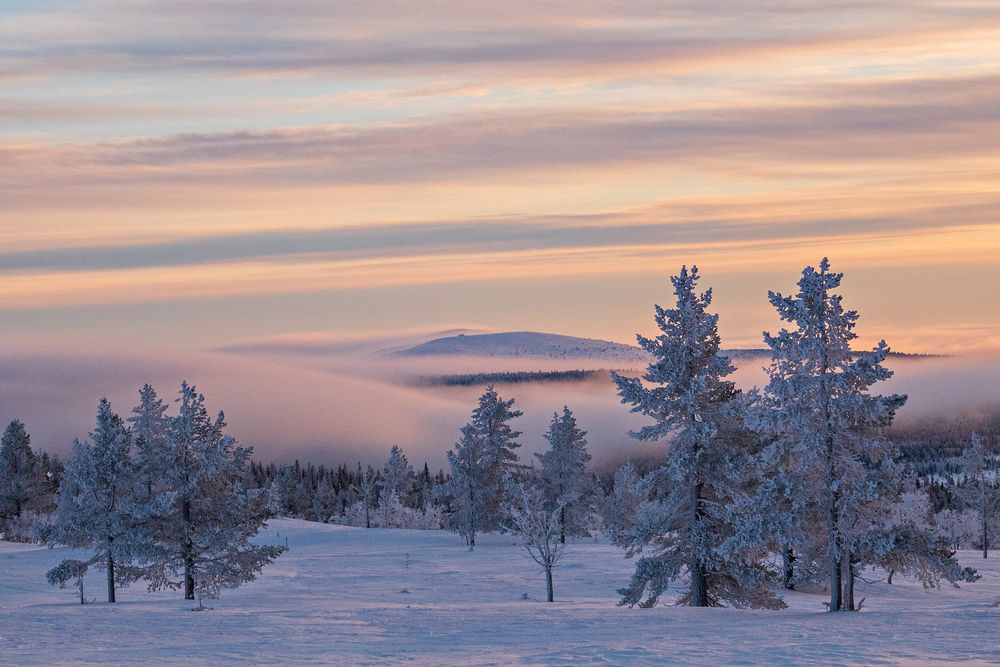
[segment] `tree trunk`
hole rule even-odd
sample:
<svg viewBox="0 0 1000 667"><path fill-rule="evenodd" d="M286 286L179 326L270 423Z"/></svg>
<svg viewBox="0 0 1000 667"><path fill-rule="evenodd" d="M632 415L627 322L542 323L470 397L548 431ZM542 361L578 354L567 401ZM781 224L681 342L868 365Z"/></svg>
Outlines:
<svg viewBox="0 0 1000 667"><path fill-rule="evenodd" d="M194 565L193 557L185 557L184 581L185 599L188 600L195 600L195 580L193 575Z"/></svg>
<svg viewBox="0 0 1000 667"><path fill-rule="evenodd" d="M789 546L783 550L783 564L784 568L783 581L784 588L788 590L794 590L794 564L795 558L793 548Z"/></svg>
<svg viewBox="0 0 1000 667"><path fill-rule="evenodd" d="M834 487L835 474L833 468L833 437L828 434L826 447L827 461L827 488L828 494L827 519L828 541L827 547L830 576L830 594L829 611L834 612L843 609L842 590L842 572L841 561L844 555L842 545L838 535L838 494Z"/></svg>
<svg viewBox="0 0 1000 667"><path fill-rule="evenodd" d="M689 564L690 576L690 606L701 607L709 607L708 598L707 583L705 573L705 569L698 553L698 545L694 544L695 530L700 520L700 497L702 487L701 483L694 483L691 489L690 525L691 533L691 544L692 556Z"/></svg>
<svg viewBox="0 0 1000 667"><path fill-rule="evenodd" d="M843 568L843 608L848 611L855 611L854 594L854 574L853 565L850 558L850 554L846 553L842 556Z"/></svg>
<svg viewBox="0 0 1000 667"><path fill-rule="evenodd" d="M477 521L474 500L474 494L470 485L469 487L469 506L470 510L469 517L469 551L474 551L476 530L477 528Z"/></svg>
<svg viewBox="0 0 1000 667"><path fill-rule="evenodd" d="M107 560L107 587L108 603L116 603L115 587L114 559L109 552Z"/></svg>
<svg viewBox="0 0 1000 667"><path fill-rule="evenodd" d="M707 585L707 580L704 567L699 561L691 574L691 601L690 606L701 607L709 607Z"/></svg>
<svg viewBox="0 0 1000 667"><path fill-rule="evenodd" d="M888 572L887 584L892 585L893 581L892 582L895 571L894 569L890 569Z"/></svg>
<svg viewBox="0 0 1000 667"><path fill-rule="evenodd" d="M554 594L553 581L552 566L548 564L545 568L547 588L547 602L554 602Z"/></svg>
<svg viewBox="0 0 1000 667"><path fill-rule="evenodd" d="M829 611L834 612L842 609L842 600L841 596L842 590L842 584L841 565L839 559L831 557L830 560L831 565L830 594Z"/></svg>
<svg viewBox="0 0 1000 667"><path fill-rule="evenodd" d="M565 517L564 515L565 511L565 507L561 507L559 515L560 533L560 543L565 545Z"/></svg>
<svg viewBox="0 0 1000 667"><path fill-rule="evenodd" d="M988 536L987 515L984 508L984 510L982 513L982 534L983 556L984 560L988 558Z"/></svg>
<svg viewBox="0 0 1000 667"><path fill-rule="evenodd" d="M194 567L193 544L189 536L185 535L183 546L184 576L184 588L186 600L195 600L194 590L195 586L194 577ZM192 521L191 516L191 508L190 501L185 499L182 504L182 514L185 525L189 527Z"/></svg>

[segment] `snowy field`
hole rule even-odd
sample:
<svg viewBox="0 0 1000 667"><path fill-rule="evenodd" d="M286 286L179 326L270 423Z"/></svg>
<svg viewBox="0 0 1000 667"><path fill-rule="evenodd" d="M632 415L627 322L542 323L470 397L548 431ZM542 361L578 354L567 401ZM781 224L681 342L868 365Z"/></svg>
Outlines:
<svg viewBox="0 0 1000 667"><path fill-rule="evenodd" d="M959 589L923 590L918 583L897 577L894 584L860 583L860 597L867 597L862 613L825 614L822 594L793 593L785 598L791 608L778 612L675 608L633 609L617 607L615 588L627 582L632 565L611 545L589 542L573 544L555 575L557 603L544 603L544 578L507 536L489 536L470 554L455 535L440 531L365 530L282 519L272 521L262 538L291 548L256 581L211 602L212 611L197 613L175 593L147 593L141 585L121 591L117 605L102 604L102 572L87 578L87 596L99 600L93 606L79 606L73 590L47 586L44 572L70 554L70 550L0 542L0 664L379 664L403 662L426 664L851 664L1000 663L1000 580L1000 555L985 562L973 552L962 553L962 563L980 568L982 580Z"/></svg>

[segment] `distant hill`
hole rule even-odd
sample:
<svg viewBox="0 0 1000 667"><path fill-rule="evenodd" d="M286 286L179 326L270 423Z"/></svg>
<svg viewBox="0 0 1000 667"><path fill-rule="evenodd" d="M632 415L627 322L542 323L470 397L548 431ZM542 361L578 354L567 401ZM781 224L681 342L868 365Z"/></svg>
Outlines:
<svg viewBox="0 0 1000 667"><path fill-rule="evenodd" d="M392 351L392 353L408 356L462 356L498 358L598 359L626 362L647 362L650 356L638 346L603 340L537 332L504 332L481 334L461 334L438 338L409 347ZM761 348L723 350L725 354L735 359L769 357L771 351ZM891 356L909 358L922 358L936 355L918 355L893 352Z"/></svg>
<svg viewBox="0 0 1000 667"><path fill-rule="evenodd" d="M397 352L407 356L431 356L522 357L564 359L598 358L634 362L644 361L649 357L644 351L635 346L603 340L582 338L563 335L533 332L509 332L489 334L461 335L438 338Z"/></svg>

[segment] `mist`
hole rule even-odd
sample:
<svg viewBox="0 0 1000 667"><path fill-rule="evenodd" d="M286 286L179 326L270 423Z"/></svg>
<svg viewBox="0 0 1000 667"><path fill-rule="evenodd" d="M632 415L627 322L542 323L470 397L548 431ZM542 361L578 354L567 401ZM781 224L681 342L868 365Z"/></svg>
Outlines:
<svg viewBox="0 0 1000 667"><path fill-rule="evenodd" d="M417 466L427 461L434 470L445 465L445 454L457 440L459 428L467 421L483 387L425 386L412 382L416 378L431 375L509 370L555 370L617 368L621 360L446 357L405 358L375 346L336 346L323 350L273 346L190 353L145 350L80 352L72 349L35 349L0 353L0 418L5 422L15 418L25 421L34 447L65 457L75 437L85 438L92 429L98 400L106 395L118 413L126 416L138 400L138 389L148 381L165 400L172 401L183 379L205 394L210 411L224 410L230 431L242 444L254 446L256 459L284 463L297 460L330 465L381 462L392 445L399 444ZM543 435L554 412L567 405L574 411L581 427L587 430L595 467L613 464L630 457L648 457L662 451L663 444L637 442L627 434L647 422L620 403L612 383L603 375L580 382L497 383L498 391L525 413L515 424L522 431L520 456L526 462L546 446ZM982 353L968 356L888 360L896 376L878 388L880 393L907 393L910 399L897 418L900 423L1000 404L1000 353ZM764 358L738 359L734 380L744 389L765 383Z"/></svg>

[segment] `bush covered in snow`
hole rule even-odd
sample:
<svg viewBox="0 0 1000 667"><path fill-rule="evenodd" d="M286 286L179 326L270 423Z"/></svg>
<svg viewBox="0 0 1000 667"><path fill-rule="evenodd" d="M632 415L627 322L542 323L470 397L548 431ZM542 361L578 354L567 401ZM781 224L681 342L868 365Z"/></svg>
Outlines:
<svg viewBox="0 0 1000 667"><path fill-rule="evenodd" d="M369 512L371 527L425 530L436 530L442 528L442 514L440 509L429 502L419 509L403 505L397 498L390 498L388 507L369 508ZM364 501L357 501L347 507L343 513L330 517L328 522L343 525L357 527L366 527L366 510Z"/></svg>

